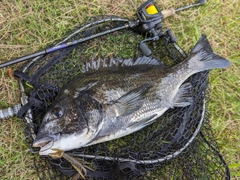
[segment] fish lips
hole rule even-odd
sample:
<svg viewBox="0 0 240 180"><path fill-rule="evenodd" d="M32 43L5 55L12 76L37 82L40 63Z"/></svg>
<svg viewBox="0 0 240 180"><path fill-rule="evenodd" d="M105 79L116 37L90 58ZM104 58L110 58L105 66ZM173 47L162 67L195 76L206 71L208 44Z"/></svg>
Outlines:
<svg viewBox="0 0 240 180"><path fill-rule="evenodd" d="M33 147L38 147L42 148L40 150L40 152L45 151L49 149L53 146L54 142L54 139L49 137L44 137L40 139L35 139L33 143Z"/></svg>

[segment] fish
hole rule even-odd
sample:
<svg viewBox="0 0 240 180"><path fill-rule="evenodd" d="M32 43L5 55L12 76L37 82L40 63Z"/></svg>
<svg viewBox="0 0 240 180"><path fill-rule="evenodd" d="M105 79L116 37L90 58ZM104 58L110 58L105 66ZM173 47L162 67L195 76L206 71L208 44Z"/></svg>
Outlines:
<svg viewBox="0 0 240 180"><path fill-rule="evenodd" d="M120 138L140 130L153 123L169 109L177 107L185 107L191 105L193 101L192 88L192 84L184 82L192 75L202 71L210 70L216 68L226 68L230 66L230 61L214 53L206 36L202 35L185 60L178 64L172 67L167 67L159 60L155 58L146 56L135 58L124 59L118 58L102 58L94 59L84 64L81 70L81 73L62 87L60 92L46 112L44 116L36 137L33 143L33 147L40 147L39 155L45 156L54 153L54 149L65 151L76 149Z"/></svg>

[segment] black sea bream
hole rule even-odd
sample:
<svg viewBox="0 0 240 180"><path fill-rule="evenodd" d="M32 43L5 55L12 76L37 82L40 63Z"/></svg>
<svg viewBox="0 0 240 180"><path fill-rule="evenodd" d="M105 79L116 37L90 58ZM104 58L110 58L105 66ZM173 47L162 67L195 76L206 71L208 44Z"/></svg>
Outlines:
<svg viewBox="0 0 240 180"><path fill-rule="evenodd" d="M109 60L100 59L89 62L83 68L82 73L65 85L46 113L44 117L33 146L37 147L41 147L40 155L49 155L49 153L54 153L54 149L66 151L91 145L111 140L122 137L137 131L151 124L166 111L170 108L187 106L192 103L191 88L191 83L183 83L187 78L196 73L215 68L225 68L231 65L229 61L213 53L209 43L205 35L203 35L189 54L188 58L181 63L173 67L167 68L156 59L149 57L141 57L133 59L121 59L113 58Z"/></svg>

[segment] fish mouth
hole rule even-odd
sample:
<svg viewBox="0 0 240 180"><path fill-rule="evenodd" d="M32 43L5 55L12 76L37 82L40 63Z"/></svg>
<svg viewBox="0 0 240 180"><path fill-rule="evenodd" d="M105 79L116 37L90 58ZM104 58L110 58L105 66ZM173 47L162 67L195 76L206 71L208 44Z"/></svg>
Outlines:
<svg viewBox="0 0 240 180"><path fill-rule="evenodd" d="M40 150L40 152L45 151L49 149L53 146L54 142L52 138L46 137L44 138L42 138L38 140L35 140L33 143L33 147L38 147L42 148Z"/></svg>

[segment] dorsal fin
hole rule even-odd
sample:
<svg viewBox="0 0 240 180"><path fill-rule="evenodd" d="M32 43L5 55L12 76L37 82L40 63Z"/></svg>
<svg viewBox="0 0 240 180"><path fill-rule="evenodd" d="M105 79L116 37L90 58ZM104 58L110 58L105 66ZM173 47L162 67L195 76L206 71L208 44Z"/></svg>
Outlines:
<svg viewBox="0 0 240 180"><path fill-rule="evenodd" d="M165 66L164 63L159 60L155 58L151 57L141 56L143 57L125 59L119 58L104 58L92 59L91 61L84 63L82 68L81 71L83 73L93 70L98 70L102 68L109 67L121 67L128 66L145 65L163 66L163 67Z"/></svg>

